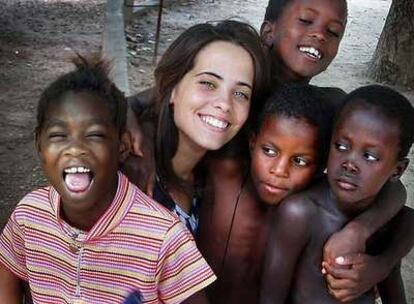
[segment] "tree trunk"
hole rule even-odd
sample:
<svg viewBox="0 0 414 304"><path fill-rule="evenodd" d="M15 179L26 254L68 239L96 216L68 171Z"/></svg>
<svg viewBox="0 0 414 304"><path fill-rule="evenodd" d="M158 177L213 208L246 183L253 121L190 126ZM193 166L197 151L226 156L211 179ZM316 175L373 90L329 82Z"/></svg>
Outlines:
<svg viewBox="0 0 414 304"><path fill-rule="evenodd" d="M375 52L368 71L369 75L377 81L382 82L386 82L392 84L414 87L414 0L393 0L381 35Z"/></svg>

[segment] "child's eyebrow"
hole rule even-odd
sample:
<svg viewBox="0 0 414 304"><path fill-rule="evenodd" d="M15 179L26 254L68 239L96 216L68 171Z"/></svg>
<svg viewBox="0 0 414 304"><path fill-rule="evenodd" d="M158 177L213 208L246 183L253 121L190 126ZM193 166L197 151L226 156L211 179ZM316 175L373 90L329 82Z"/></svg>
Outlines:
<svg viewBox="0 0 414 304"><path fill-rule="evenodd" d="M196 77L206 74L214 77L218 79L223 80L223 79L224 78L219 75L213 72L212 72L207 71L203 72L196 74ZM237 85L245 86L251 89L252 89L252 86L250 84L240 81L239 82L238 80Z"/></svg>
<svg viewBox="0 0 414 304"><path fill-rule="evenodd" d="M345 28L346 20L337 19L335 19L333 20L331 21L338 24L342 27ZM320 13L320 12L314 9L309 7L309 8L305 9L312 12L317 15L321 14Z"/></svg>
<svg viewBox="0 0 414 304"><path fill-rule="evenodd" d="M66 124L65 125L64 121L57 119L54 118L46 120L44 125L46 129L47 128L48 128L56 126L64 127Z"/></svg>

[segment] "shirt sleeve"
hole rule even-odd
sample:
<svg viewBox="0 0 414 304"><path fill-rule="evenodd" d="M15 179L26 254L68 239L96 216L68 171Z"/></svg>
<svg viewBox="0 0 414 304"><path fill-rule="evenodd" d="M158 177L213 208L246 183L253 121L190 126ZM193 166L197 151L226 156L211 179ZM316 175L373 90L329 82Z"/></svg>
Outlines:
<svg viewBox="0 0 414 304"><path fill-rule="evenodd" d="M16 217L17 210L15 210L10 217L0 237L0 262L8 269L17 276L23 280L27 280L26 260L24 236L24 228L18 224Z"/></svg>
<svg viewBox="0 0 414 304"><path fill-rule="evenodd" d="M160 255L158 261L157 274L158 292L160 300L164 303L171 304L180 303L192 295L203 289L214 281L216 277L207 263L198 250L192 236L182 223L177 220L167 232L162 246L160 251Z"/></svg>

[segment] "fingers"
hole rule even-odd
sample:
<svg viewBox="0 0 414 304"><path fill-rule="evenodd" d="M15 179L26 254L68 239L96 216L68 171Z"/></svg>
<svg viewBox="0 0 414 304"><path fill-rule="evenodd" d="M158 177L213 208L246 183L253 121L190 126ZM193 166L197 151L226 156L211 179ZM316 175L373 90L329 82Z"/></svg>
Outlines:
<svg viewBox="0 0 414 304"><path fill-rule="evenodd" d="M335 263L337 263L339 265L347 266L351 266L357 264L361 264L365 262L366 256L365 254L361 253L351 253L353 254L349 254L342 256L336 257L335 259Z"/></svg>
<svg viewBox="0 0 414 304"><path fill-rule="evenodd" d="M356 293L351 290L343 289L332 289L328 288L328 292L335 298L341 302L349 302L355 299L361 295L361 294Z"/></svg>
<svg viewBox="0 0 414 304"><path fill-rule="evenodd" d="M341 268L333 266L327 263L326 262L323 266L326 272L326 274L328 274L336 278L337 279L343 279L356 280L357 278L357 273L354 269L348 268Z"/></svg>

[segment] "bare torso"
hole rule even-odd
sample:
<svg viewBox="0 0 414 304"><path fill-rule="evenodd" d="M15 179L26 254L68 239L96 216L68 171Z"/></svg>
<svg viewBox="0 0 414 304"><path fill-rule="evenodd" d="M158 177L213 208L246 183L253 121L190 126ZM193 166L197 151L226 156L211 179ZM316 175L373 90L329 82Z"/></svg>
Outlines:
<svg viewBox="0 0 414 304"><path fill-rule="evenodd" d="M210 167L213 173L209 175L208 183L210 188L207 192L203 206L200 225L200 232L199 247L204 256L219 278L210 291L210 299L212 303L247 303L251 304L258 303L261 273L268 230L266 209L257 202L248 180L244 182L245 176L240 163L233 161L220 160L215 162ZM233 225L231 222L234 214Z"/></svg>

